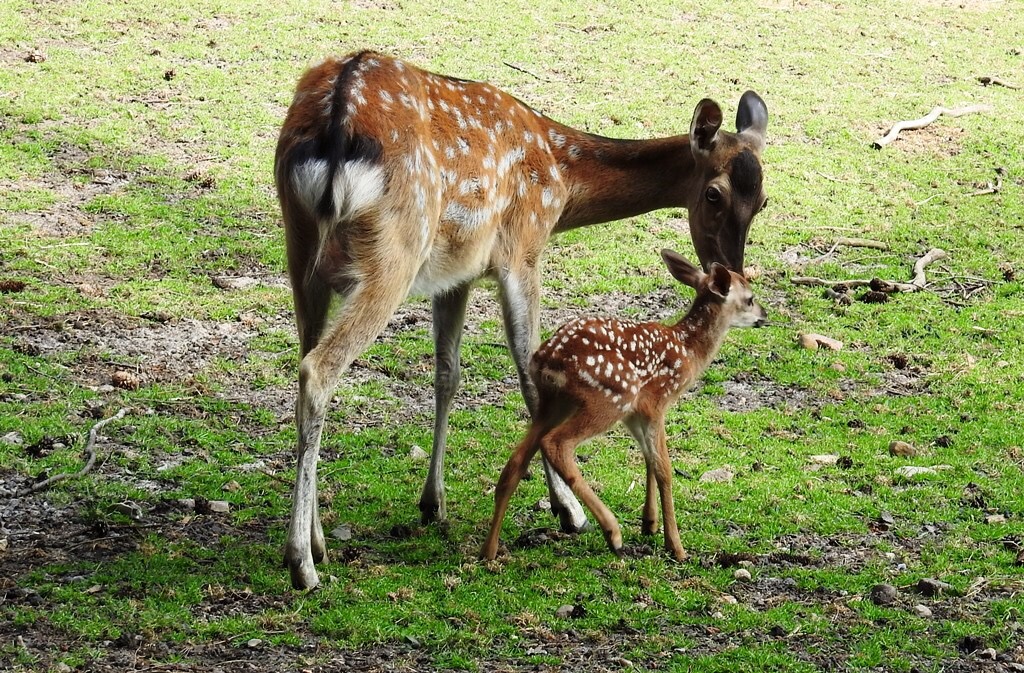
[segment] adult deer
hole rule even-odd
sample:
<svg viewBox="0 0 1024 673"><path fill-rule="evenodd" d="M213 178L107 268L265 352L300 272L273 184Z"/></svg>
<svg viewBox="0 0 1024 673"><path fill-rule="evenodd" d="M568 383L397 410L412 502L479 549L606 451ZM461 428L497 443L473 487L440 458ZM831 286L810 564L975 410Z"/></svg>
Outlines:
<svg viewBox="0 0 1024 673"><path fill-rule="evenodd" d="M750 219L765 205L759 157L765 142L768 109L756 94L747 91L740 100L735 134L720 129L723 112L707 98L696 106L688 135L641 141L607 139L564 126L492 86L433 74L381 54L361 52L315 66L302 75L281 132L275 158L275 177L282 210L301 355L297 404L298 463L285 556L296 589L318 584L314 563L325 559L326 551L317 502L316 466L326 410L340 377L385 327L397 307L409 294L431 295L436 353L434 442L429 472L419 505L424 522L445 517L443 464L450 406L459 381L459 349L469 292L475 280L487 275L497 280L505 329L530 414L536 410L536 392L527 374L528 359L539 340L539 256L553 233L671 206L688 208L692 240L703 265L716 261L741 270ZM564 530L579 531L587 525L584 511L563 482L545 466L554 511ZM334 321L326 318L334 294L345 300Z"/></svg>
<svg viewBox="0 0 1024 673"><path fill-rule="evenodd" d="M620 556L623 551L621 532L615 517L585 481L574 460L576 446L622 421L637 441L646 462L646 495L642 521L644 534L654 534L658 527L656 492L660 498L666 548L680 561L686 557L678 535L671 488L672 468L666 442L664 422L666 412L679 397L696 383L720 348L728 329L735 327L759 327L765 324L766 312L754 299L746 278L714 262L708 275L673 251L665 249L661 254L673 277L696 290L697 295L688 313L673 326L607 318L578 319L563 326L534 353L529 372L538 392L538 406L526 436L503 469L495 491L495 510L488 536L480 553L484 559L494 559L498 549L499 535L507 506L529 462L539 449L545 459L594 514L612 551Z"/></svg>

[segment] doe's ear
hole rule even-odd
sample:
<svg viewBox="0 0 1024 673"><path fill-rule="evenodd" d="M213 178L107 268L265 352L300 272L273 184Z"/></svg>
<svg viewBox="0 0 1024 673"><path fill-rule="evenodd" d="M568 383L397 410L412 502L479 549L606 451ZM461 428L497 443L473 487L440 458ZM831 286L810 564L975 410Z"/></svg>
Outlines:
<svg viewBox="0 0 1024 673"><path fill-rule="evenodd" d="M713 263L709 272L710 279L709 286L713 293L723 298L727 296L730 290L732 282L732 275L726 267L716 262Z"/></svg>
<svg viewBox="0 0 1024 673"><path fill-rule="evenodd" d="M736 124L737 131L754 141L758 147L758 151L763 151L766 141L766 130L768 122L768 112L766 104L757 93L749 90L742 95L737 109Z"/></svg>
<svg viewBox="0 0 1024 673"><path fill-rule="evenodd" d="M690 126L690 139L691 149L695 155L706 155L710 153L717 140L717 135L722 123L722 111L717 103L709 99L702 99L696 106Z"/></svg>
<svg viewBox="0 0 1024 673"><path fill-rule="evenodd" d="M661 250L661 255L668 269L673 277L680 282L692 288L696 289L704 278L704 272L675 251L666 248Z"/></svg>

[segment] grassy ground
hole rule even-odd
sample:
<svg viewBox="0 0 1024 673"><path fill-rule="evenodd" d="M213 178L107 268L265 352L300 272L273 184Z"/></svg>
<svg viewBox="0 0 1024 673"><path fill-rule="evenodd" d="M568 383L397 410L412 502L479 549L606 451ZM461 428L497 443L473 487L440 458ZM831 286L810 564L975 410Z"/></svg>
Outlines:
<svg viewBox="0 0 1024 673"><path fill-rule="evenodd" d="M0 667L13 670L238 669L449 669L946 670L1022 665L1024 370L1019 323L1023 315L1024 92L978 82L983 75L1024 86L1024 25L1019 2L680 3L512 4L380 2L252 4L239 2L0 2L0 406L0 546L3 628ZM321 590L294 594L280 560L290 489L296 348L271 171L274 140L298 74L319 56L364 47L394 53L440 72L493 82L564 122L605 136L640 137L684 132L697 99L715 97L732 117L741 91L751 87L766 99L771 116L765 166L771 205L755 220L746 260L757 272L756 291L778 326L732 335L699 390L669 417L678 519L691 560L677 565L639 534L643 462L622 430L586 446L584 471L622 522L635 558L613 560L598 533L558 536L551 515L532 506L546 494L541 478L523 482L504 528L510 554L489 565L475 560L492 504L491 488L526 419L489 287L476 292L464 348L465 380L452 419L447 526L419 528L416 504L427 466L409 453L430 444L432 354L428 304L414 299L351 372L329 418L321 473L325 528L350 530L352 539L333 539ZM666 320L687 304L655 257L665 244L692 255L682 211L666 211L559 237L545 258L545 330L574 315L598 310ZM791 277L910 279L913 262L934 246L949 254L928 268L928 291L840 306ZM96 471L31 497L13 495L39 475L77 469L89 426L125 406L129 417L103 428ZM937 121L879 151L870 147L892 122L967 103L990 104L990 112ZM794 343L799 332L819 332L845 342L840 352L802 350ZM886 251L832 245L844 235L882 240ZM228 514L198 512L182 499L228 500ZM699 474L726 465L736 474L730 483L702 483ZM899 590L892 604L875 605L870 590L882 582ZM922 577L950 585L936 597L913 590ZM913 458L889 455L893 439L915 446ZM999 169L1000 191L973 197ZM937 467L931 475L900 477L905 466ZM248 279L239 289L223 289L222 277Z"/></svg>

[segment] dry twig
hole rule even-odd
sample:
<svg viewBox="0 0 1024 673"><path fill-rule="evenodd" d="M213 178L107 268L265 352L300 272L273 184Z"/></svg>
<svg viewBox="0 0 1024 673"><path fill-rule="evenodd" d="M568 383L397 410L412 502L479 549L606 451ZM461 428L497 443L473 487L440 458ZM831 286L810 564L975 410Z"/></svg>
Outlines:
<svg viewBox="0 0 1024 673"><path fill-rule="evenodd" d="M61 473L35 483L19 492L16 496L21 497L43 490L56 482L72 477L84 476L93 468L96 458L95 443L99 429L109 423L123 418L128 412L128 408L122 408L115 415L99 421L90 429L88 441L84 449L87 455L87 462L78 472Z"/></svg>
<svg viewBox="0 0 1024 673"><path fill-rule="evenodd" d="M915 262L913 269L914 275L913 279L908 283L877 279L852 279L833 281L815 277L792 277L791 282L797 285L814 286L822 286L832 288L843 286L850 288L869 286L874 290L887 293L902 292L913 292L922 290L926 287L925 267L934 262L946 257L948 253L938 248L933 248Z"/></svg>
<svg viewBox="0 0 1024 673"><path fill-rule="evenodd" d="M932 123L941 115L956 117L968 114L991 111L992 107L984 104L979 104L956 108L945 108L940 106L936 107L926 116L915 120L900 121L894 124L887 134L873 143L874 149L880 149L895 140L902 131L920 129Z"/></svg>
<svg viewBox="0 0 1024 673"><path fill-rule="evenodd" d="M979 76L977 79L982 85L987 86L991 85L996 86L1002 86L1009 89L1016 90L1022 89L1020 86L1006 82L996 77L984 76Z"/></svg>
<svg viewBox="0 0 1024 673"><path fill-rule="evenodd" d="M888 250L888 245L884 242L860 238L850 238L842 237L837 239L828 251L811 261L811 263L817 263L829 257L839 246L843 245L853 247L863 247L872 248L880 250Z"/></svg>
<svg viewBox="0 0 1024 673"><path fill-rule="evenodd" d="M971 193L969 196L977 196L998 193L1002 187L1002 175L1006 172L1002 167L998 167L995 169L996 175L996 183L988 183L988 187Z"/></svg>
<svg viewBox="0 0 1024 673"><path fill-rule="evenodd" d="M547 82L551 82L551 80L540 76L530 71L511 63L507 62L503 62L504 65L508 67L523 73L531 76L540 81Z"/></svg>

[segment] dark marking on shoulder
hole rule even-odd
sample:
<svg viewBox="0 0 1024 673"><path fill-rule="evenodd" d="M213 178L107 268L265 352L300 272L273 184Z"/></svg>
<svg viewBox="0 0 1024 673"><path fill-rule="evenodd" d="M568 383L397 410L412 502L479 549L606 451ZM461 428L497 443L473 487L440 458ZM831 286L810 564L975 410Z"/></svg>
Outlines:
<svg viewBox="0 0 1024 673"><path fill-rule="evenodd" d="M733 188L739 193L747 195L755 195L760 189L763 178L761 166L756 156L749 149L745 149L733 158L730 169L730 177Z"/></svg>

